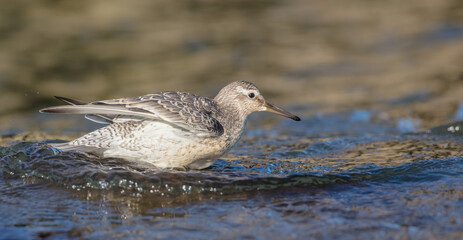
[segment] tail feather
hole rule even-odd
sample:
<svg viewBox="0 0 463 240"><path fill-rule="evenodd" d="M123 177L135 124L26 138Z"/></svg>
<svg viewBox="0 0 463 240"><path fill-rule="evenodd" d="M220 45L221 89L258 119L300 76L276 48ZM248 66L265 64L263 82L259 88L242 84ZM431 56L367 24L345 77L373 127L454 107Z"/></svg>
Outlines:
<svg viewBox="0 0 463 240"><path fill-rule="evenodd" d="M139 108L126 108L125 106L119 105L96 104L68 98L64 97L56 96L54 97L58 99L71 105L54 106L45 108L39 110L40 113L47 113L70 114L83 114L87 119L98 123L105 124L109 124L114 123L115 119L121 116L126 116L130 118L137 119L151 119L160 120L158 116L146 110Z"/></svg>
<svg viewBox="0 0 463 240"><path fill-rule="evenodd" d="M72 105L85 105L89 103L87 102L78 100L64 97L56 96L54 97L62 101Z"/></svg>
<svg viewBox="0 0 463 240"><path fill-rule="evenodd" d="M74 114L81 114L104 115L119 115L132 116L146 118L157 119L156 115L155 115L150 112L132 108L130 109L119 106L99 105L88 104L86 105L68 105L48 107L40 110L40 112L45 113L51 113Z"/></svg>
<svg viewBox="0 0 463 240"><path fill-rule="evenodd" d="M102 124L109 124L113 123L113 118L117 115L112 115L90 114L86 114L85 117L89 120ZM65 109L67 108L62 108L62 106L59 106L55 107L50 107L39 110L39 112L44 113L66 113L71 114L76 112L69 111ZM80 105L86 105L90 103L83 101L64 97L56 96L54 97L58 99L73 106ZM79 114L83 114L81 113L76 113Z"/></svg>

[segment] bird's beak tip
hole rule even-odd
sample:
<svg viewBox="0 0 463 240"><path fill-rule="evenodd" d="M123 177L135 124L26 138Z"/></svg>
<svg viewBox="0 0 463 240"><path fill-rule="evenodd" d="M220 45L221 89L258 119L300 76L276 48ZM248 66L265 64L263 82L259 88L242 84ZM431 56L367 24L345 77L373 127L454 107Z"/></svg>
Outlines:
<svg viewBox="0 0 463 240"><path fill-rule="evenodd" d="M291 113L290 113L283 109L273 105L267 102L265 104L265 111L277 114L291 119L295 121L301 121L301 119L297 116Z"/></svg>

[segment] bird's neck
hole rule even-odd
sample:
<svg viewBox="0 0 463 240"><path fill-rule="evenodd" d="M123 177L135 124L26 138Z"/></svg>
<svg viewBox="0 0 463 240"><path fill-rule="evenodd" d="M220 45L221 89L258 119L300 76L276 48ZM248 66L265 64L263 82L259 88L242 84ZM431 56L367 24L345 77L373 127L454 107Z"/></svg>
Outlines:
<svg viewBox="0 0 463 240"><path fill-rule="evenodd" d="M237 106L229 102L223 102L217 101L218 105L220 109L220 114L215 118L224 126L224 134L229 137L233 144L240 139L245 129L247 120L247 115L241 113L241 109Z"/></svg>

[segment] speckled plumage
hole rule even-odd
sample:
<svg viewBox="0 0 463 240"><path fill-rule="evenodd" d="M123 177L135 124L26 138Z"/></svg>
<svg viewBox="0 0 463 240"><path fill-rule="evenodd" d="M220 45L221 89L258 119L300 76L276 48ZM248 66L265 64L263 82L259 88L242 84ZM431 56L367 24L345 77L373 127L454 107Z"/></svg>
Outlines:
<svg viewBox="0 0 463 240"><path fill-rule="evenodd" d="M248 82L241 81L232 83L224 87L214 99L207 98L184 92L161 92L137 97L98 101L88 103L66 98L56 97L72 105L59 106L42 109L41 112L50 113L83 114L90 120L108 125L67 143L53 146L66 151L71 150L95 153L104 157L117 157L137 161L146 161L162 168L171 168L175 167L199 169L208 167L218 158L228 152L242 136L248 116L254 111L270 111L300 121L298 117L291 114L266 102L255 85Z"/></svg>

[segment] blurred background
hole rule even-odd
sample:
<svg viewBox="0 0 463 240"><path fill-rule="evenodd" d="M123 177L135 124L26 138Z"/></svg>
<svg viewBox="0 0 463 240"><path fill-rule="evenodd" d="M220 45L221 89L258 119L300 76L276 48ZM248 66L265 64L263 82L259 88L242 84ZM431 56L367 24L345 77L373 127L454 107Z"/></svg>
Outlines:
<svg viewBox="0 0 463 240"><path fill-rule="evenodd" d="M0 11L0 133L7 134L23 131L66 128L85 129L82 125L76 125L73 119L83 122L81 118L71 118L37 114L40 108L60 104L53 96L64 96L89 101L141 95L166 90L187 91L212 98L221 87L232 81L245 80L257 83L266 98L303 116L354 109L380 110L373 118L408 119L420 130L463 118L463 0L450 0L366 1L303 0L283 1L272 0L236 1L191 0L186 1L150 0L131 1L113 0L100 1L20 0L2 0Z"/></svg>

